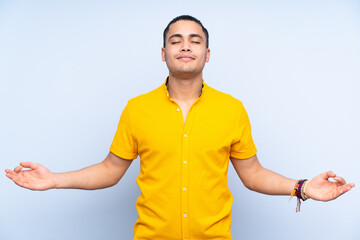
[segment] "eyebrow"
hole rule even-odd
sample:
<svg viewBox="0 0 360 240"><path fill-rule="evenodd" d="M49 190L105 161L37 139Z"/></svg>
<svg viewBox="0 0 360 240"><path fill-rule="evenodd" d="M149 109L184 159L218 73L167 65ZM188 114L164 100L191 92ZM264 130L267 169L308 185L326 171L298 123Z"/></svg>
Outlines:
<svg viewBox="0 0 360 240"><path fill-rule="evenodd" d="M170 36L168 40L170 40L172 38L177 37L181 38L184 36L181 34L174 34ZM202 40L203 40L203 37L201 35L197 34L190 34L190 38L198 37L199 38Z"/></svg>

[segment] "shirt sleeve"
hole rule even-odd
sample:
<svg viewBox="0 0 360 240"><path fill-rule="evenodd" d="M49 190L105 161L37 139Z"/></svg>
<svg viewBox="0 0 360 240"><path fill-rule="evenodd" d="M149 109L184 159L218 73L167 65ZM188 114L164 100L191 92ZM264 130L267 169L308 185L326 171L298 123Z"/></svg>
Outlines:
<svg viewBox="0 0 360 240"><path fill-rule="evenodd" d="M130 110L129 103L124 109L121 115L119 123L112 143L110 147L110 152L121 158L131 160L137 158L138 154L137 147L137 142L133 132L132 129L130 117Z"/></svg>
<svg viewBox="0 0 360 240"><path fill-rule="evenodd" d="M240 113L238 122L236 127L235 128L235 136L231 146L230 155L232 157L239 159L244 159L249 158L255 155L257 151L251 134L251 128L249 119L246 111L244 107L241 102L241 104L239 112Z"/></svg>

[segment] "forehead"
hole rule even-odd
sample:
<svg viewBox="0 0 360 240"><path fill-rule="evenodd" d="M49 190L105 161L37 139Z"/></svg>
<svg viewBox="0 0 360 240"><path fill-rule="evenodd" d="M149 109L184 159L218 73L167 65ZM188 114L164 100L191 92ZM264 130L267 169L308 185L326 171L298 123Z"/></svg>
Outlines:
<svg viewBox="0 0 360 240"><path fill-rule="evenodd" d="M193 21L187 20L180 20L170 25L169 30L169 31L167 34L167 38L174 34L180 34L184 36L186 36L192 34L198 34L205 38L205 35L203 31L201 26L197 23Z"/></svg>

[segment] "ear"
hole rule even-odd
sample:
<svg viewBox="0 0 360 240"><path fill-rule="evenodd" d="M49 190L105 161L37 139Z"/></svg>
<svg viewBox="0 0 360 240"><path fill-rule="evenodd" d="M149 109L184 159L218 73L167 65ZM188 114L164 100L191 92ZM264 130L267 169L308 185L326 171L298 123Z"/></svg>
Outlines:
<svg viewBox="0 0 360 240"><path fill-rule="evenodd" d="M206 62L209 62L210 56L210 50L208 47L206 50Z"/></svg>
<svg viewBox="0 0 360 240"><path fill-rule="evenodd" d="M166 61L165 56L165 48L163 47L162 46L161 51L162 61L165 62Z"/></svg>

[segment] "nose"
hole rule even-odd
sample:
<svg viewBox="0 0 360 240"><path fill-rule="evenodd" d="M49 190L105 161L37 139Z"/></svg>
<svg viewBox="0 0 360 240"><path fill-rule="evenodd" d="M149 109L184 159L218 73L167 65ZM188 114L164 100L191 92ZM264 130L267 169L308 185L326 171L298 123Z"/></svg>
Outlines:
<svg viewBox="0 0 360 240"><path fill-rule="evenodd" d="M191 48L189 42L185 41L182 46L181 48L181 52L191 52Z"/></svg>

